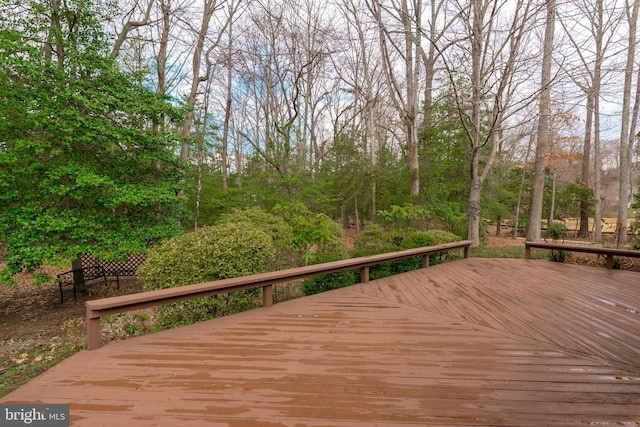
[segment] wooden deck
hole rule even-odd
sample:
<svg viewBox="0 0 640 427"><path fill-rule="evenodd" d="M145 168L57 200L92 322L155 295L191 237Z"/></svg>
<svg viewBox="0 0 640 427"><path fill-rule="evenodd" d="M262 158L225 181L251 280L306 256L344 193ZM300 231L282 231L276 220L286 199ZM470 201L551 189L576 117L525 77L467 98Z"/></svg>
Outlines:
<svg viewBox="0 0 640 427"><path fill-rule="evenodd" d="M6 397L1 402L71 403L72 426L395 426L466 425L473 426L640 425L640 275L636 273L538 261L470 258L186 327L111 344L97 350L80 352Z"/></svg>

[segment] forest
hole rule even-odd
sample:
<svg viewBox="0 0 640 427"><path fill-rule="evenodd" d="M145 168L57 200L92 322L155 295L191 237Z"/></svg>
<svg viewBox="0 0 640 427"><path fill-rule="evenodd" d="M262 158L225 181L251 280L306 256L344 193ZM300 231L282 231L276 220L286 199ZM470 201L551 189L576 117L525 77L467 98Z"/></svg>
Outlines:
<svg viewBox="0 0 640 427"><path fill-rule="evenodd" d="M638 116L640 111L640 58L636 58L639 0L329 0L110 0L0 0L0 252L5 264L0 282L10 282L12 274L47 264L58 264L88 252L108 260L142 252L173 237L216 224L253 207L288 220L298 238L297 249L325 244L334 225L361 230L369 224L443 230L482 245L488 224L509 225L502 233L524 233L529 240L540 240L545 227L567 218L576 218L578 236L602 243L604 217L616 218L615 246L635 245L634 205L637 201Z"/></svg>

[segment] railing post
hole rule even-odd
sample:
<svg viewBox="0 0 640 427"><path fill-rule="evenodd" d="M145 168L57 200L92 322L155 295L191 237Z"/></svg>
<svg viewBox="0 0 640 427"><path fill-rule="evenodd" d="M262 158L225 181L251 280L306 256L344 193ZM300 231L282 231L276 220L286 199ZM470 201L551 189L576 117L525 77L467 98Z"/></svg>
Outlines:
<svg viewBox="0 0 640 427"><path fill-rule="evenodd" d="M273 304L273 286L274 285L271 284L263 286L263 307L271 307Z"/></svg>
<svg viewBox="0 0 640 427"><path fill-rule="evenodd" d="M470 254L470 245L468 245L464 247L464 258L469 258Z"/></svg>
<svg viewBox="0 0 640 427"><path fill-rule="evenodd" d="M369 266L365 266L361 267L361 277L360 282L363 283L368 283L369 281Z"/></svg>
<svg viewBox="0 0 640 427"><path fill-rule="evenodd" d="M94 350L100 348L101 328L101 317L96 317L91 309L87 307L87 350Z"/></svg>
<svg viewBox="0 0 640 427"><path fill-rule="evenodd" d="M607 256L606 265L607 269L613 269L613 255L611 254L607 254Z"/></svg>
<svg viewBox="0 0 640 427"><path fill-rule="evenodd" d="M525 242L525 254L524 258L529 261L531 253L531 249Z"/></svg>
<svg viewBox="0 0 640 427"><path fill-rule="evenodd" d="M426 268L429 267L429 254L426 254L422 256L422 268Z"/></svg>

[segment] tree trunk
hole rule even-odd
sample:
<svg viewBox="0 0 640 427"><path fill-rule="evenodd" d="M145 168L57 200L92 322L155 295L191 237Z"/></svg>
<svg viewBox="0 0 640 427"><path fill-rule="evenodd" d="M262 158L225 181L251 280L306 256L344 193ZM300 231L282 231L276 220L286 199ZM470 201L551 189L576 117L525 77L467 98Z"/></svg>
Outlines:
<svg viewBox="0 0 640 427"><path fill-rule="evenodd" d="M593 169L594 179L594 216L593 241L597 243L602 243L602 203L603 197L602 193L601 172L601 160L600 141L601 137L600 118L600 100L602 73L602 64L604 56L604 13L603 0L596 0L597 11L596 30L596 56L593 74L593 109L594 131L594 165Z"/></svg>
<svg viewBox="0 0 640 427"><path fill-rule="evenodd" d="M209 24L216 7L216 0L206 0L204 4L201 27L198 33L197 41L192 60L192 77L190 90L186 103L187 112L182 127L181 133L183 137L180 152L180 159L187 161L189 156L191 129L194 119L194 109L200 83L207 80L208 76L200 76L201 65L203 57L205 42Z"/></svg>
<svg viewBox="0 0 640 427"><path fill-rule="evenodd" d="M594 102L593 94L591 93L587 95L586 115L583 154L581 169L581 179L583 187L588 189L591 185L591 145L593 118ZM589 234L589 220L590 198L586 195L582 195L580 202L580 224L579 237L586 238Z"/></svg>
<svg viewBox="0 0 640 427"><path fill-rule="evenodd" d="M224 191L228 190L228 150L230 127L229 128L231 113L232 115L232 96L233 74L233 65L232 56L233 52L232 48L233 44L233 13L230 13L228 28L228 40L226 64L227 68L227 82L225 108L225 113L223 125L223 132L221 144L222 178L222 186Z"/></svg>
<svg viewBox="0 0 640 427"><path fill-rule="evenodd" d="M415 9L410 12L407 0L400 0L400 10L395 10L399 15L399 19L402 24L402 35L404 43L403 60L405 69L404 81L400 81L397 77L397 68L389 51L388 44L394 45L395 51L399 51L398 47L391 38L390 32L383 21L381 11L387 7L382 5L380 0L366 2L376 21L384 71L389 89L390 98L402 119L405 131L410 181L409 186L409 197L416 198L420 191L417 112L418 114L418 91L421 63L418 57L421 51L420 43L421 35L421 2L414 3Z"/></svg>
<svg viewBox="0 0 640 427"><path fill-rule="evenodd" d="M534 176L533 194L530 209L530 219L527 234L527 240L534 241L539 241L541 237L542 208L543 204L545 157L549 142L550 130L550 105L551 83L551 64L552 60L555 23L556 5L555 0L548 0L546 4L546 22L541 75L541 90L539 106L539 113Z"/></svg>
<svg viewBox="0 0 640 427"><path fill-rule="evenodd" d="M633 140L630 140L629 133L634 133L634 129L630 129L630 110L632 86L634 61L635 60L636 38L638 10L640 6L640 0L635 0L629 18L629 40L627 49L627 61L625 71L625 78L623 94L623 102L620 141L619 166L619 184L618 213L616 225L616 247L626 244L627 232L627 211L629 199L630 177L631 161L630 150Z"/></svg>
<svg viewBox="0 0 640 427"><path fill-rule="evenodd" d="M549 220L547 224L547 226L551 224L555 219L555 208L556 186L556 182L557 172L555 168L554 168L552 172L552 186L551 203L549 216Z"/></svg>
<svg viewBox="0 0 640 427"><path fill-rule="evenodd" d="M533 140L533 136L530 136L525 157L523 164L523 168L521 177L520 182L515 214L515 219L513 237L515 240L518 236L519 218L520 216L522 199L525 185L526 169L525 170L531 152Z"/></svg>
<svg viewBox="0 0 640 427"><path fill-rule="evenodd" d="M468 239L474 242L472 246L478 246L480 241L479 225L480 223L480 206L481 186L477 178L472 180L469 195L469 206L468 210L469 212L468 219L469 223L468 230Z"/></svg>

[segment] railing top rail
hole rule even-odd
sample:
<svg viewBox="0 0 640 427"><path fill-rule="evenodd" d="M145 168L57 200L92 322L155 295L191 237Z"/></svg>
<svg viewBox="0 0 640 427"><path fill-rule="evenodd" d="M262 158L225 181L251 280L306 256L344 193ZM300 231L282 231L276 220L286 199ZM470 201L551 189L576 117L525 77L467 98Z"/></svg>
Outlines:
<svg viewBox="0 0 640 427"><path fill-rule="evenodd" d="M461 248L469 248L473 242L469 240L456 242L368 256L348 259L325 263L240 277L152 291L88 301L86 302L88 318L97 318L107 315L117 313L174 302L227 292L258 287L285 281L301 279L321 274L326 274L374 265L385 262Z"/></svg>
<svg viewBox="0 0 640 427"><path fill-rule="evenodd" d="M640 257L640 250L635 250L616 248L609 248L597 246L585 246L573 244L565 244L541 242L525 241L525 248L552 249L557 249L561 250L600 254L605 255L613 255L633 257Z"/></svg>

